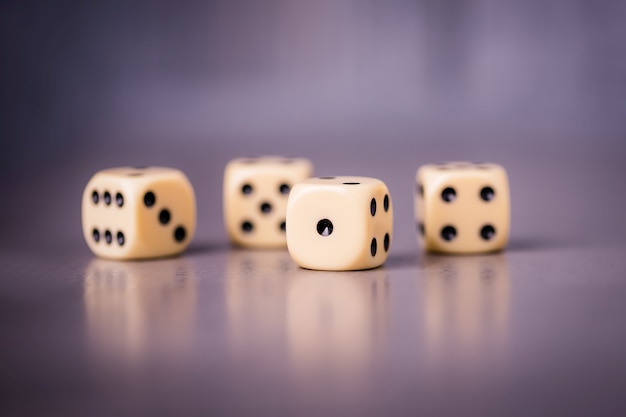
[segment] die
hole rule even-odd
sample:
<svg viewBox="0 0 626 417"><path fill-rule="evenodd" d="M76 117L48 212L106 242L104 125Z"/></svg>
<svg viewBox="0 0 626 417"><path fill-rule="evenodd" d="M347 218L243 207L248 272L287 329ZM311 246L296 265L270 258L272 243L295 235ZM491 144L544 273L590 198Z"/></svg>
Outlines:
<svg viewBox="0 0 626 417"><path fill-rule="evenodd" d="M429 251L456 254L484 253L502 250L508 242L510 223L510 200L507 173L501 165L487 163L452 162L448 163L422 165L416 172L415 211L419 240L424 248Z"/></svg>
<svg viewBox="0 0 626 417"><path fill-rule="evenodd" d="M393 219L393 209L387 186L379 179L363 177L320 177L301 181L294 186L289 197L287 208L287 246L292 259L301 267L319 270L354 270L374 268L383 264L387 258L392 237Z"/></svg>
<svg viewBox="0 0 626 417"><path fill-rule="evenodd" d="M263 157L254 159L240 158L230 161L225 168L223 187L223 202L225 227L230 240L236 245L253 248L277 248L286 246L286 239L285 235L286 225L285 213L289 193L293 184L312 175L313 167L309 160L300 158Z"/></svg>
<svg viewBox="0 0 626 417"><path fill-rule="evenodd" d="M126 260L169 256L181 253L189 244L195 232L196 220L196 207L194 190L188 179L182 172L175 169L157 167L137 168L124 167L104 170L97 173L90 179L84 191L82 201L82 225L84 237L91 251L99 257Z"/></svg>

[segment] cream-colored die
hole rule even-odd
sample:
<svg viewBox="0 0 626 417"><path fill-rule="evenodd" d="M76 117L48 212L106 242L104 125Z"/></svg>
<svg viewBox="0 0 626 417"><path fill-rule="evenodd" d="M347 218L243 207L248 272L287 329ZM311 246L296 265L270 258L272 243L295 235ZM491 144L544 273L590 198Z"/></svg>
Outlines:
<svg viewBox="0 0 626 417"><path fill-rule="evenodd" d="M503 249L508 242L510 225L510 200L507 173L502 166L490 163L451 162L439 164L430 164L422 166L418 169L416 176L415 211L419 240L426 250L437 252L464 254L490 252Z"/></svg>
<svg viewBox="0 0 626 417"><path fill-rule="evenodd" d="M180 170L158 167L136 168L124 167L104 170L97 173L90 179L83 194L82 203L82 224L84 237L89 247L97 256L114 259L139 259L169 256L181 253L189 244L195 232L196 222L196 207L194 190L186 176Z"/></svg>
<svg viewBox="0 0 626 417"><path fill-rule="evenodd" d="M227 164L224 175L223 192L224 219L227 232L232 242L241 246L257 248L271 248L284 247L286 243L285 233L286 225L285 215L288 197L293 184L312 175L313 167L309 160L300 158L263 157L254 159L246 158L234 159Z"/></svg>
<svg viewBox="0 0 626 417"><path fill-rule="evenodd" d="M320 270L356 270L373 268L382 265L387 258L392 236L393 222L393 209L387 186L381 180L364 177L321 177L306 180L296 184L290 194L287 209L287 244L290 255L297 264L304 268Z"/></svg>

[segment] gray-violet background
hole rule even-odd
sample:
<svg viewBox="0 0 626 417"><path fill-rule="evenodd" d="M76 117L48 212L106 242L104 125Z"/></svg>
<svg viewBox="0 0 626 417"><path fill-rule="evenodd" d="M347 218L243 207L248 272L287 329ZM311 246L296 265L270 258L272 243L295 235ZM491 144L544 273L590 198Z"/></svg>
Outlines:
<svg viewBox="0 0 626 417"><path fill-rule="evenodd" d="M1 186L12 191L10 204L3 204L6 245L13 247L34 242L80 241L79 204L82 188L94 171L111 166L157 164L182 168L194 183L198 196L200 240L224 239L221 223L221 176L225 163L232 157L274 154L311 157L319 174L350 174L378 176L388 183L396 202L396 226L412 230L395 234L400 243L414 245L411 200L413 176L418 165L436 160L464 159L501 161L509 170L513 197L513 236L530 242L538 236L607 242L623 239L625 222L608 221L616 207L623 205L626 143L626 3L618 1L471 0L375 1L371 0L247 1L210 1L83 2L3 1L0 7L2 76L0 80Z"/></svg>

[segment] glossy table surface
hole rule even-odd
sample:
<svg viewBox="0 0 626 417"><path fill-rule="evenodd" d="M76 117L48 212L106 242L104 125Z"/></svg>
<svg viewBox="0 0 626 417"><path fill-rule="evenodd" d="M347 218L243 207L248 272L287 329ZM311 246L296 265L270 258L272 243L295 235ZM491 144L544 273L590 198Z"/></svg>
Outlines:
<svg viewBox="0 0 626 417"><path fill-rule="evenodd" d="M191 152L171 155L172 165L185 167L198 193L199 232L188 252L177 258L140 262L116 262L96 259L89 253L80 233L79 204L82 188L95 169L128 162L121 157L87 162L77 160L48 174L31 176L28 180L3 179L15 192L15 204L2 209L5 233L1 240L0 321L0 390L2 415L116 416L157 415L351 416L448 415L506 416L551 415L624 415L626 411L626 230L623 155L579 156L496 154L510 172L513 210L512 238L508 250L496 255L454 257L425 254L416 245L412 215L412 181L419 160L400 152L375 166L376 155L357 157L339 170L342 154L325 160L322 152L312 156L318 175L354 173L381 177L389 186L396 210L395 234L388 262L382 268L358 272L317 272L297 268L286 251L245 251L228 246L221 221L221 171L232 154L214 155L213 164L202 164Z"/></svg>

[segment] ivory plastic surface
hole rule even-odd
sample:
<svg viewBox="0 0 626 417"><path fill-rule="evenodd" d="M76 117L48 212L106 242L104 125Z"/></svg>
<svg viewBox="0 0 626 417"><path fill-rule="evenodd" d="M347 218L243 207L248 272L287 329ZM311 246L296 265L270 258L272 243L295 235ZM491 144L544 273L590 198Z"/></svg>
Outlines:
<svg viewBox="0 0 626 417"><path fill-rule="evenodd" d="M295 185L290 194L287 209L287 243L289 252L293 260L301 267L320 270L354 270L374 268L383 264L387 258L393 230L393 209L389 192L386 185L378 179L363 177L333 177L329 179L319 178L311 178ZM375 200L375 214L372 216L372 200ZM329 223L323 220L328 220L332 225L332 231L327 227ZM388 203L385 211L385 195Z"/></svg>
<svg viewBox="0 0 626 417"><path fill-rule="evenodd" d="M510 200L508 180L505 169L501 165L486 163L451 162L443 164L428 164L419 168L416 175L415 212L417 223L419 241L426 250L437 252L465 254L497 251L503 249L508 242L510 226ZM442 195L447 188L453 189L455 194L451 201L445 201ZM491 200L487 201L481 197L482 189L490 188L493 192ZM454 228L456 235L449 240L444 238L446 226ZM484 234L492 237L486 240L481 234L482 229ZM492 230L487 227L493 227L493 233L488 233Z"/></svg>
<svg viewBox="0 0 626 417"><path fill-rule="evenodd" d="M225 168L223 188L224 219L226 230L231 241L237 245L254 248L277 248L286 246L285 227L287 202L290 190L293 184L311 176L313 172L313 165L309 160L300 158L263 157L254 159L241 158L230 161Z"/></svg>
<svg viewBox="0 0 626 417"><path fill-rule="evenodd" d="M188 246L195 232L196 222L196 207L194 189L183 172L174 169L157 167L141 168L132 168L128 167L103 170L95 174L88 183L84 191L82 201L82 224L84 237L89 247L97 256L114 259L139 259L168 256L179 254ZM147 193L152 193L154 203L148 206L145 202ZM110 204L106 204L104 195L108 192L110 196ZM107 232L111 233L111 241L107 244ZM93 193L98 194L98 202L94 202ZM117 204L119 195L122 199L122 205Z"/></svg>

